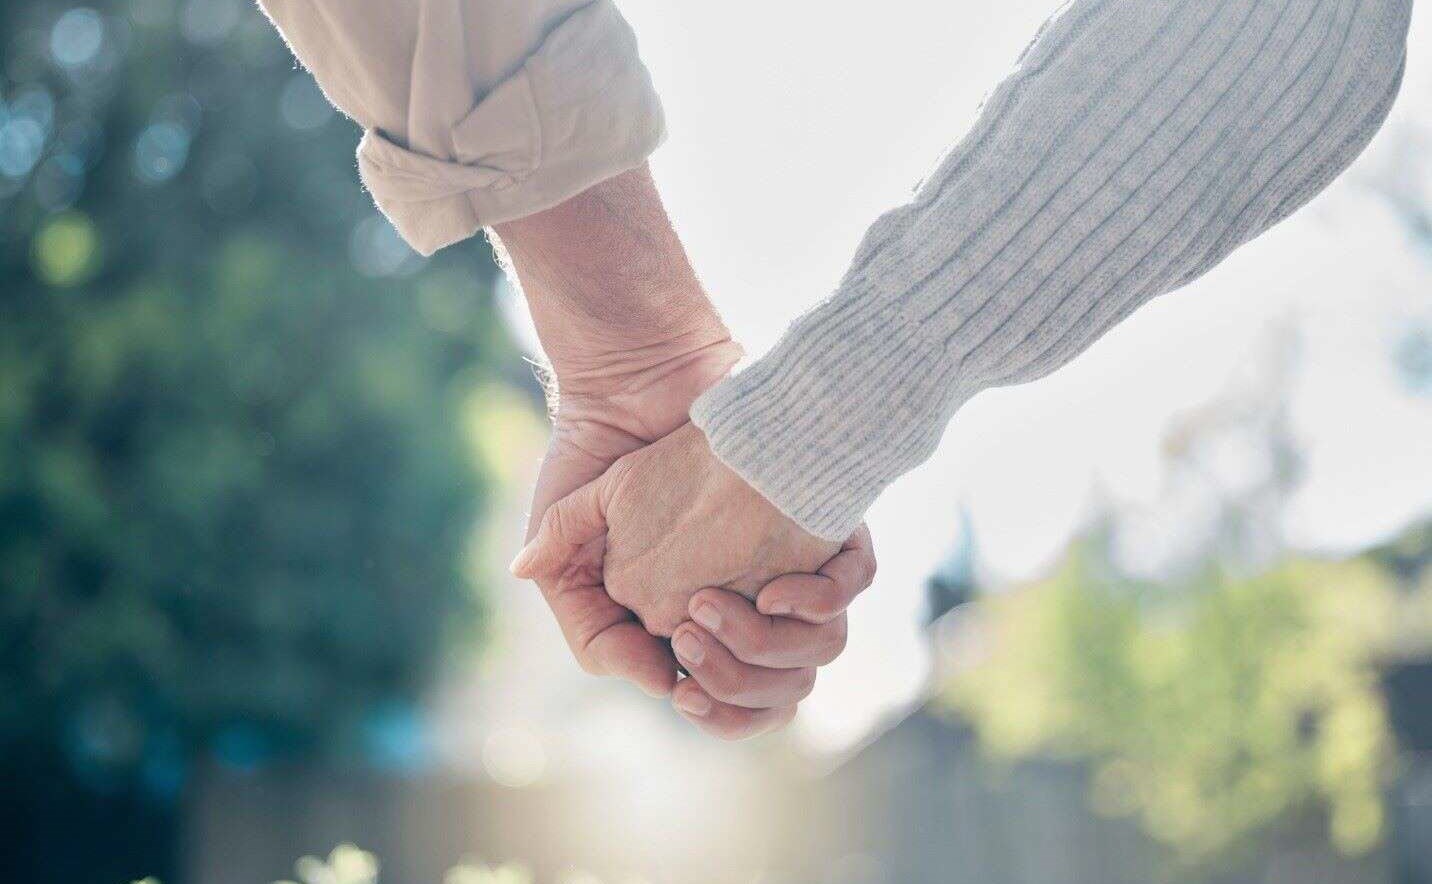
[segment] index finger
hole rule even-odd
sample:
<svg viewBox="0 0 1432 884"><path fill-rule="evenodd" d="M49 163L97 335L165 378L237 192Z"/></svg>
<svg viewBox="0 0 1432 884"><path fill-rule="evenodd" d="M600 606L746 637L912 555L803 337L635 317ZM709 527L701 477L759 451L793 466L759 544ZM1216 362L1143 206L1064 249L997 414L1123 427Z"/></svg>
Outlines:
<svg viewBox="0 0 1432 884"><path fill-rule="evenodd" d="M791 617L815 624L828 623L843 613L860 593L872 584L876 571L876 562L871 535L866 525L862 524L837 554L828 561L814 574L789 574L778 577L766 584L757 595L756 607L762 614Z"/></svg>

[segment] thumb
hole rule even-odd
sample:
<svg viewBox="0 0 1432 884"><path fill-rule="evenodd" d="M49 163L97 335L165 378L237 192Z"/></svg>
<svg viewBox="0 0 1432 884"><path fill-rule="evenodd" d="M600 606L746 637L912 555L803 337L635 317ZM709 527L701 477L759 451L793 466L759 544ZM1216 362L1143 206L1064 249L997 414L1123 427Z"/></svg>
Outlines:
<svg viewBox="0 0 1432 884"><path fill-rule="evenodd" d="M560 570L581 547L605 533L607 528L603 495L603 479L599 478L554 503L543 515L537 532L518 554L510 565L510 572L518 578L531 579L548 575Z"/></svg>

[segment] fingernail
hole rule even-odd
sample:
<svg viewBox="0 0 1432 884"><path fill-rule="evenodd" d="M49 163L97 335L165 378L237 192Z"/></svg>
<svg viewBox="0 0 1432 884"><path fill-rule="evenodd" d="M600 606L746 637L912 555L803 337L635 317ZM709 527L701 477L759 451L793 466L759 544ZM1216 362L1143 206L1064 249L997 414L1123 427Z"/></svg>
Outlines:
<svg viewBox="0 0 1432 884"><path fill-rule="evenodd" d="M693 691L688 691L682 693L673 700L677 708L688 714L700 717L709 713L711 706L710 699L704 694Z"/></svg>
<svg viewBox="0 0 1432 884"><path fill-rule="evenodd" d="M794 612L793 606L789 601L779 600L770 604L768 612L770 615L781 616L788 616Z"/></svg>
<svg viewBox="0 0 1432 884"><path fill-rule="evenodd" d="M697 623L713 633L719 632L722 623L722 617L720 612L713 604L703 603L697 607L692 616Z"/></svg>
<svg viewBox="0 0 1432 884"><path fill-rule="evenodd" d="M680 658L692 664L699 664L704 657L704 646L701 640L692 632L684 632L673 641L673 649Z"/></svg>

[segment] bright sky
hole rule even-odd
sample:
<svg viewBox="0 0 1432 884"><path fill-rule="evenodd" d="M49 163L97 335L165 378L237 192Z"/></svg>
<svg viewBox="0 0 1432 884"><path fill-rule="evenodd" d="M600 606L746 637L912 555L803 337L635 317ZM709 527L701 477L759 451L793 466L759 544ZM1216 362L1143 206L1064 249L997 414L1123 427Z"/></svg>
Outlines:
<svg viewBox="0 0 1432 884"><path fill-rule="evenodd" d="M1004 577L1028 576L1050 561L1086 514L1095 484L1119 499L1150 501L1158 494L1160 437L1170 421L1225 390L1232 374L1267 343L1271 327L1293 318L1303 332L1306 350L1293 413L1311 473L1290 514L1289 533L1307 547L1347 549L1370 543L1432 509L1432 399L1409 396L1397 386L1390 354L1400 327L1432 310L1432 255L1416 253L1406 232L1367 187L1409 132L1432 137L1432 12L1417 8L1407 82L1384 138L1333 191L1197 283L1141 311L1070 366L1039 384L984 394L957 415L936 458L892 488L869 515L882 567L876 584L853 610L848 653L825 671L799 722L814 747L843 747L919 696L929 668L919 624L924 581L951 543L961 503L971 510L984 568ZM921 0L858 4L732 0L718 4L622 0L667 108L671 137L652 161L665 198L709 290L738 337L755 356L772 345L790 319L829 293L869 221L899 201L973 121L980 100L999 81L1055 4L1054 0L1010 0L999 4ZM1432 165L1424 165L1422 186L1432 198Z"/></svg>

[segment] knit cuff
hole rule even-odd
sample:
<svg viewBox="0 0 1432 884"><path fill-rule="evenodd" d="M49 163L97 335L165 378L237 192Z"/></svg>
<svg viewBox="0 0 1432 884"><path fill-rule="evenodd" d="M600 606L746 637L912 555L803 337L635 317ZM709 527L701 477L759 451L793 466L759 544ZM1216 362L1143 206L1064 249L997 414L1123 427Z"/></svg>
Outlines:
<svg viewBox="0 0 1432 884"><path fill-rule="evenodd" d="M857 296L826 304L798 320L769 354L700 397L693 406L690 419L705 432L715 455L805 530L826 540L843 541L857 529L871 503L895 479L932 455L952 414L969 397L942 342L930 338L894 304Z"/></svg>
<svg viewBox="0 0 1432 884"><path fill-rule="evenodd" d="M451 128L450 149L445 157L409 150L375 129L366 130L357 152L361 177L377 204L411 246L425 255L475 234L480 228L529 215L556 205L609 178L641 164L665 137L662 106L637 52L635 35L610 0L598 0L565 19L511 77L496 86Z"/></svg>

